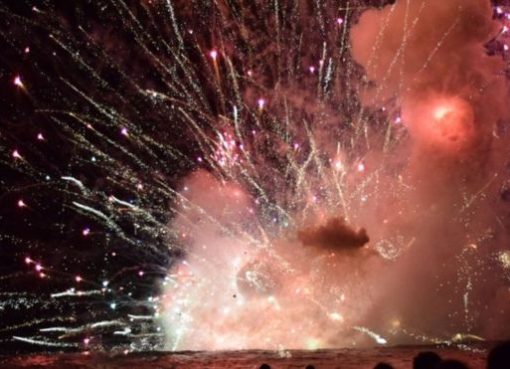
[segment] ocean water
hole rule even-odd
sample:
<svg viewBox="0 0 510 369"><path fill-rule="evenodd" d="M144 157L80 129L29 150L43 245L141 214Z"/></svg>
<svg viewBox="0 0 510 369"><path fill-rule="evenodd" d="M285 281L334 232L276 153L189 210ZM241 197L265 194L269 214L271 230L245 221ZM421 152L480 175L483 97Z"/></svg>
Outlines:
<svg viewBox="0 0 510 369"><path fill-rule="evenodd" d="M303 368L307 365L312 364L318 369L364 369L373 368L375 364L381 361L390 363L397 369L412 368L412 359L418 352L428 350L436 351L444 358L452 358L464 361L473 369L484 369L487 349L478 347L466 347L461 348L455 347L440 348L428 347L391 347L367 349L335 349L308 351L300 350L279 352L254 350L245 351L213 352L153 352L111 355L87 353L39 354L0 357L0 368L13 369L21 368L62 369L92 368L97 369L124 369L128 368L149 369L203 369L257 369L262 363L267 363L274 369L293 368L291 369Z"/></svg>

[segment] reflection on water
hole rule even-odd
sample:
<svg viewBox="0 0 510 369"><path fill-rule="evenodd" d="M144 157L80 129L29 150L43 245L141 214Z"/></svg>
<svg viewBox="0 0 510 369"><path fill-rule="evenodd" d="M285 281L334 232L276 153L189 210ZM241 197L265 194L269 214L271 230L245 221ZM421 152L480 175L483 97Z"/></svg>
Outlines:
<svg viewBox="0 0 510 369"><path fill-rule="evenodd" d="M0 357L0 367L12 369L36 367L42 369L63 369L88 368L111 369L115 368L162 369L193 369L197 368L220 369L256 369L263 363L268 363L273 369L296 368L305 368L307 364L312 364L318 369L331 369L335 368L350 369L356 368L363 369L372 368L377 362L384 361L392 364L397 369L411 368L412 357L421 351L430 350L430 347L398 347L396 348L319 350L315 351L299 351L280 352L251 350L247 351L215 352L143 353L111 356L91 354L66 354L30 355L14 357ZM468 363L471 369L480 369L485 368L486 349L473 347L468 350L461 350L457 348L444 348L434 349L444 358L452 358L459 359Z"/></svg>

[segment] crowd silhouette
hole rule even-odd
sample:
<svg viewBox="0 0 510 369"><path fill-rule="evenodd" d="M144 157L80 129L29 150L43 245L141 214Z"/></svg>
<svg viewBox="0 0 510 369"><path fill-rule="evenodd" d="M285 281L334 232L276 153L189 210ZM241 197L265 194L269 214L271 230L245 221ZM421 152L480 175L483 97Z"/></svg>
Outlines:
<svg viewBox="0 0 510 369"><path fill-rule="evenodd" d="M419 353L413 358L412 369L470 369L469 365L458 360L452 359L443 359L436 353L432 351L425 351ZM485 369L510 369L510 341L506 341L492 348L488 355ZM375 364L374 369L395 369L391 364L384 362ZM271 369L271 365L264 363L258 369ZM315 365L307 365L304 369L315 369Z"/></svg>

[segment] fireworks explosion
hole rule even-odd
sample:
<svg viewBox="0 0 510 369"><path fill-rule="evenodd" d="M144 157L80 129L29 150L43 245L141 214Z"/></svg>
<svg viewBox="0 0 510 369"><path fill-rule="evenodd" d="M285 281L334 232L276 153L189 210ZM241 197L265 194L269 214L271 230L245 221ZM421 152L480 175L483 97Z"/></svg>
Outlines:
<svg viewBox="0 0 510 369"><path fill-rule="evenodd" d="M0 157L1 173L0 237L4 262L0 270L1 341L5 345L27 344L61 348L140 350L164 348L174 350L323 348L382 344L452 342L465 339L495 339L509 336L510 278L508 149L510 142L507 73L510 8L483 0L311 1L106 0L92 1L5 1L0 5L1 83Z"/></svg>

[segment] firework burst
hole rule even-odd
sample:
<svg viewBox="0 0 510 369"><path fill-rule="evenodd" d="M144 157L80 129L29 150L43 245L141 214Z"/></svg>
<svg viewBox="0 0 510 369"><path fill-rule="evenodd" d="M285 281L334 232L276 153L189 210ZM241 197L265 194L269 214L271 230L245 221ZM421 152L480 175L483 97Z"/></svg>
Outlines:
<svg viewBox="0 0 510 369"><path fill-rule="evenodd" d="M1 5L0 43L5 51L1 64L3 114L0 131L2 204L0 236L10 262L2 270L1 306L10 325L0 328L5 343L16 341L51 347L149 349L313 348L423 341L448 341L458 333L495 338L509 333L500 328L506 317L498 311L508 304L507 196L505 151L507 138L506 76L507 9L475 1L374 3L369 1L240 1L226 2L158 0L146 1L103 0L69 5L44 0Z"/></svg>

